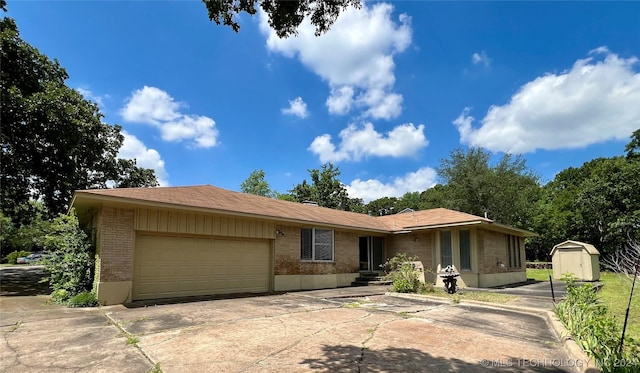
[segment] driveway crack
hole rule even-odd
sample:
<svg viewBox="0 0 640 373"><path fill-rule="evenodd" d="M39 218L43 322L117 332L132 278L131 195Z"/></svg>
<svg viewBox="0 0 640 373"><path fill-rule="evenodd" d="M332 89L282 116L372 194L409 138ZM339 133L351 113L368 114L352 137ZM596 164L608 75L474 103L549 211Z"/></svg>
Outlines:
<svg viewBox="0 0 640 373"><path fill-rule="evenodd" d="M330 325L317 330L315 332L304 335L288 345L282 348L272 352L260 359L237 371L240 372L244 372L248 370L252 367L254 367L271 358L281 353L291 349L299 345L305 339L322 333L340 326L346 324L352 323L356 320L348 320L343 322L330 324ZM278 317L288 315L294 314L300 312L293 312L282 315L274 318L284 325L286 325L284 321ZM361 320L370 317L372 313L370 310L366 313L357 319L357 320ZM365 343L373 337L373 334L366 339ZM380 324L379 322L374 329L374 332ZM362 357L362 352L360 355L360 360ZM356 360L356 366L358 363Z"/></svg>
<svg viewBox="0 0 640 373"><path fill-rule="evenodd" d="M136 337L127 331L119 324L117 320L113 318L102 309L102 307L99 307L100 311L105 318L120 331L120 333L128 338L134 338ZM143 348L138 345L140 344L136 342L132 345L150 362L152 366L158 366L159 362L154 360Z"/></svg>

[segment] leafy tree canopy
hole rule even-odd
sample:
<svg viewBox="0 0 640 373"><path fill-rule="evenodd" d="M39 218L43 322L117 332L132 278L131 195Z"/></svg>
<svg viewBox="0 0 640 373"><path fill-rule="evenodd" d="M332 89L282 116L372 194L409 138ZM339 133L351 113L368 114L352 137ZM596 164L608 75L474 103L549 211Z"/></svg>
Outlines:
<svg viewBox="0 0 640 373"><path fill-rule="evenodd" d="M208 11L209 19L219 25L223 24L230 27L237 32L241 29L236 17L243 11L252 16L258 12L258 5L268 18L269 25L279 37L284 38L297 34L297 29L305 18L309 18L310 23L315 27L315 34L318 36L328 31L339 15L349 7L361 8L361 0L299 0L295 1L289 0L202 0Z"/></svg>
<svg viewBox="0 0 640 373"><path fill-rule="evenodd" d="M488 163L492 154L481 148L471 148L466 151L459 149L452 151L449 158L442 160L438 172L439 176L446 183L430 192L424 192L423 197L425 207L444 207L480 216L486 215L495 221L521 228L530 228L535 211L532 207L538 199L540 190L539 179L526 165L524 158L505 153L495 166Z"/></svg>
<svg viewBox="0 0 640 373"><path fill-rule="evenodd" d="M640 128L633 132L633 133L631 137L631 141L625 146L625 150L627 155L627 158L640 158Z"/></svg>
<svg viewBox="0 0 640 373"><path fill-rule="evenodd" d="M271 197L275 195L274 194L265 178L265 172L262 170L254 170L246 180L241 184L240 188L243 193L253 194L261 196Z"/></svg>
<svg viewBox="0 0 640 373"><path fill-rule="evenodd" d="M0 145L2 159L1 188L0 196L3 213L11 218L16 225L28 224L30 220L29 200L42 200L48 218L65 211L75 189L106 188L109 181L114 181L117 186L153 186L158 184L153 170L139 169L134 161L116 159L117 154L123 142L121 127L103 123L101 114L97 105L83 98L79 92L65 85L68 76L57 60L52 60L21 39L15 21L6 17L0 20L1 52L2 65L0 91L2 99Z"/></svg>
<svg viewBox="0 0 640 373"><path fill-rule="evenodd" d="M602 254L613 253L625 247L628 240L637 238L640 226L640 159L620 156L609 158L598 158L584 164L578 168L569 168L557 174L553 181L544 186L540 206L540 213L535 220L535 230L543 235L532 242L532 248L539 251L536 256L541 256L548 253L554 245L569 239L587 242L595 245Z"/></svg>
<svg viewBox="0 0 640 373"><path fill-rule="evenodd" d="M348 211L359 211L362 207L362 200L349 198L346 188L338 178L340 174L339 168L328 162L322 166L322 170L316 169L308 170L311 180L311 184L305 180L296 186L289 192L295 201L299 202L312 201L318 204L319 206Z"/></svg>

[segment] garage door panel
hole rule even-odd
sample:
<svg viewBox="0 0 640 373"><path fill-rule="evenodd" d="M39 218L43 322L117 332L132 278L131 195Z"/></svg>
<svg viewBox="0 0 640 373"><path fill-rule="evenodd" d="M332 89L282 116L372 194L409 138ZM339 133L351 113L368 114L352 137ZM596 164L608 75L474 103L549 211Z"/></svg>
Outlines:
<svg viewBox="0 0 640 373"><path fill-rule="evenodd" d="M252 241L209 239L182 237L157 236L138 234L136 241L136 255L133 291L133 299L153 299L170 297L251 292L264 292L270 290L270 241Z"/></svg>

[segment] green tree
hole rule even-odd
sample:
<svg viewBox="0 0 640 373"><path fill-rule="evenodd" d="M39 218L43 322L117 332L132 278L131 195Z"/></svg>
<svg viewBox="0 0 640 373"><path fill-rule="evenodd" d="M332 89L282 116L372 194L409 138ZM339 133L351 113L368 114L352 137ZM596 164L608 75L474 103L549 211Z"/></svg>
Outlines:
<svg viewBox="0 0 640 373"><path fill-rule="evenodd" d="M640 156L640 128L638 129L632 133L631 137L631 141L625 146L625 150L627 158L631 159L632 158L639 158Z"/></svg>
<svg viewBox="0 0 640 373"><path fill-rule="evenodd" d="M297 34L297 29L305 18L309 18L310 23L316 28L315 34L318 36L328 31L341 12L350 7L361 8L361 0L299 0L295 1L289 0L202 0L208 11L209 19L219 25L223 24L230 27L238 33L240 26L236 18L242 11L253 16L258 12L258 4L267 17L270 27L282 38Z"/></svg>
<svg viewBox="0 0 640 373"><path fill-rule="evenodd" d="M397 208L398 200L396 197L383 197L371 201L365 206L364 211L373 216L380 216L393 214L399 211Z"/></svg>
<svg viewBox="0 0 640 373"><path fill-rule="evenodd" d="M52 221L51 228L45 239L45 244L52 257L46 261L46 267L49 274L50 287L54 290L53 299L59 302L63 302L80 293L91 290L93 281L93 275L94 251L86 234L80 228L74 210L69 214L61 214Z"/></svg>
<svg viewBox="0 0 640 373"><path fill-rule="evenodd" d="M102 116L97 105L83 98L79 92L65 85L68 76L57 60L52 60L21 39L15 21L6 17L0 20L1 52L2 65L0 91L2 99L0 145L2 164L0 197L3 213L11 218L17 226L29 223L31 212L23 209L29 206L28 200L43 200L49 218L65 211L75 189L106 188L108 181L113 180L120 186L158 185L153 170L140 169L129 161L118 161L116 157L124 139L119 126L113 126L102 122Z"/></svg>
<svg viewBox="0 0 640 373"><path fill-rule="evenodd" d="M539 179L526 165L524 158L508 154L504 154L498 162L493 166L488 163L492 154L481 148L471 148L466 152L461 149L456 149L450 153L450 158L442 160L437 172L446 185L424 197L434 197L443 198L441 207L449 208L479 216L487 215L491 220L521 228L530 228L535 211L532 207L539 198L540 190Z"/></svg>
<svg viewBox="0 0 640 373"><path fill-rule="evenodd" d="M403 195L398 201L396 208L397 212L401 211L408 208L415 210L421 210L421 193L417 191L414 192L408 192Z"/></svg>
<svg viewBox="0 0 640 373"><path fill-rule="evenodd" d="M539 213L534 220L534 228L541 236L531 240L527 255L541 259L549 252L554 245L568 239L572 239L587 242L595 245L605 257L623 249L629 240L637 239L640 228L640 158L634 155L634 151L638 146L638 136L640 132L635 131L625 149L627 155L608 158L598 158L588 162L577 168L568 168L557 174L553 181L544 186L538 206Z"/></svg>
<svg viewBox="0 0 640 373"><path fill-rule="evenodd" d="M274 196L274 193L271 189L268 183L265 179L265 172L262 170L254 170L246 180L241 184L240 188L243 193L253 194L256 195L270 197Z"/></svg>
<svg viewBox="0 0 640 373"><path fill-rule="evenodd" d="M0 211L0 258L3 258L6 254L11 251L6 249L8 244L8 240L11 236L14 230L13 225L11 218L6 215Z"/></svg>
<svg viewBox="0 0 640 373"><path fill-rule="evenodd" d="M149 169L138 167L136 159L117 159L116 166L111 173L110 178L114 183L114 187L119 188L148 187L155 187L160 185L153 169Z"/></svg>
<svg viewBox="0 0 640 373"><path fill-rule="evenodd" d="M437 184L434 186L424 191L420 195L420 206L419 206L421 210L438 208L445 207L450 205L450 199L448 195L451 188L447 185L441 184Z"/></svg>
<svg viewBox="0 0 640 373"><path fill-rule="evenodd" d="M322 165L322 169L314 169L308 170L311 180L310 184L306 179L301 183L297 185L289 192L297 202L312 201L323 207L348 211L359 211L362 206L362 200L349 198L345 185L341 183L338 177L340 174L339 168L329 162Z"/></svg>
<svg viewBox="0 0 640 373"><path fill-rule="evenodd" d="M16 250L33 252L45 250L45 235L50 231L51 222L47 219L48 213L43 203L39 201L28 201L28 207L24 207L22 211L29 211L30 215L28 224L22 224L11 229L6 236L5 244L2 248L2 253Z"/></svg>

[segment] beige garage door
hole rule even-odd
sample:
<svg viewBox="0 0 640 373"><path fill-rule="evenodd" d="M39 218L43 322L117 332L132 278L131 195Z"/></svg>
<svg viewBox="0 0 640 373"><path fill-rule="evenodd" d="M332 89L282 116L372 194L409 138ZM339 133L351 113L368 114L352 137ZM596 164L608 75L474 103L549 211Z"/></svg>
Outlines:
<svg viewBox="0 0 640 373"><path fill-rule="evenodd" d="M185 237L162 236L138 234L136 238L133 300L168 298L186 296L270 291L270 270L271 266L269 241L248 241Z"/></svg>

